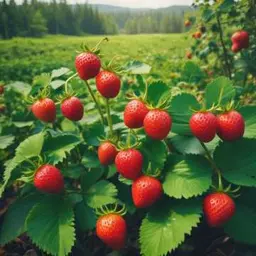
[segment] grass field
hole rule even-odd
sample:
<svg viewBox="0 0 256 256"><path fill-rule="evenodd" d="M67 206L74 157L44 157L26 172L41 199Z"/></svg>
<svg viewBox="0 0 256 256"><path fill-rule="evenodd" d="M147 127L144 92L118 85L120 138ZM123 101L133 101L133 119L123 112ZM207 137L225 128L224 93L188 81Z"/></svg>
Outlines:
<svg viewBox="0 0 256 256"><path fill-rule="evenodd" d="M73 37L65 36L49 36L40 39L24 38L15 38L11 40L0 40L0 80L6 81L15 80L30 81L34 76L43 72L48 72L55 68L64 67L74 68L74 59L76 54L76 50L79 50L81 43L85 41L92 47L104 36ZM184 34L159 35L129 35L109 36L110 42L102 44L102 53L106 56L105 60L110 60L113 56L118 55L122 64L130 60L139 60L151 65L153 68L153 73L164 77L168 76L170 72L176 70L184 59L185 49L189 47L189 41L187 41Z"/></svg>

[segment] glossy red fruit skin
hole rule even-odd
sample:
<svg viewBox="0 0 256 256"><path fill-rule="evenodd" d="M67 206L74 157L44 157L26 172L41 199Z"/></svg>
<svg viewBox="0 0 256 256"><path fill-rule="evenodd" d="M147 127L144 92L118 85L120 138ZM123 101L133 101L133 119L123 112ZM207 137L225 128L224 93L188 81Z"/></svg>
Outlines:
<svg viewBox="0 0 256 256"><path fill-rule="evenodd" d="M64 188L64 179L59 169L54 166L47 164L38 168L38 169L35 174L34 179L34 185L39 191L47 193L58 194L62 192Z"/></svg>
<svg viewBox="0 0 256 256"><path fill-rule="evenodd" d="M134 149L128 149L126 150L120 151L117 155L115 159L115 163L117 170L123 177L128 179L133 180L137 179L141 174L142 169L143 165L143 157L141 153L138 150Z"/></svg>
<svg viewBox="0 0 256 256"><path fill-rule="evenodd" d="M243 30L235 32L232 36L231 39L233 43L234 44L235 44L239 45L240 49L244 48L248 48L249 46L249 36L248 32L247 32Z"/></svg>
<svg viewBox="0 0 256 256"><path fill-rule="evenodd" d="M234 110L233 110L226 113L218 115L217 118L217 133L220 138L225 141L232 141L237 140L243 137L244 132L245 128L245 122L243 117L241 114Z"/></svg>
<svg viewBox="0 0 256 256"><path fill-rule="evenodd" d="M217 120L216 116L209 112L196 112L198 113L194 113L190 119L189 123L192 134L200 140L200 141L205 142L209 142L213 140L216 135L217 129Z"/></svg>
<svg viewBox="0 0 256 256"><path fill-rule="evenodd" d="M240 45L236 43L235 42L232 46L232 51L235 53L239 52L241 49Z"/></svg>
<svg viewBox="0 0 256 256"><path fill-rule="evenodd" d="M54 122L56 118L56 107L54 101L48 98L44 98L37 101L32 105L31 109L35 117L40 120L44 122Z"/></svg>
<svg viewBox="0 0 256 256"><path fill-rule="evenodd" d="M96 233L99 238L107 245L114 250L118 250L122 249L125 245L126 238L127 232L127 226L125 221L122 216L118 215L119 214L111 213L113 214L108 214L100 217L97 221L96 226Z"/></svg>
<svg viewBox="0 0 256 256"><path fill-rule="evenodd" d="M4 92L4 86L2 85L0 85L0 94L1 96Z"/></svg>
<svg viewBox="0 0 256 256"><path fill-rule="evenodd" d="M217 193L210 194L204 198L203 208L204 212L208 225L212 227L220 227L231 219L235 212L236 207L234 202L233 199L226 194L221 192L217 192Z"/></svg>
<svg viewBox="0 0 256 256"><path fill-rule="evenodd" d="M108 99L111 98L115 98L119 93L121 85L121 81L120 79L115 73L107 71L102 71L97 75L96 80L96 85L97 89L102 96Z"/></svg>
<svg viewBox="0 0 256 256"><path fill-rule="evenodd" d="M83 105L80 100L76 97L72 96L72 97L66 99L62 102L61 107L62 114L68 119L72 121L78 121L82 119L84 114L84 109Z"/></svg>
<svg viewBox="0 0 256 256"><path fill-rule="evenodd" d="M126 105L124 113L124 122L127 127L133 129L139 128L143 127L143 122L145 117L149 111L145 104L139 100L135 99L136 100L133 100Z"/></svg>
<svg viewBox="0 0 256 256"><path fill-rule="evenodd" d="M116 156L118 153L117 149L116 148L112 143L108 142L104 142L99 146L98 151L98 157L101 164L107 166L113 164L115 161Z"/></svg>
<svg viewBox="0 0 256 256"><path fill-rule="evenodd" d="M101 66L101 61L99 57L95 54L90 52L83 52L76 56L75 62L75 66L79 76L82 80L88 80L92 78L96 77L100 70Z"/></svg>
<svg viewBox="0 0 256 256"><path fill-rule="evenodd" d="M141 176L133 182L132 187L132 196L134 204L137 208L145 208L149 207L154 204L157 200L159 200L162 194L162 185L159 180L153 177L147 176Z"/></svg>
<svg viewBox="0 0 256 256"><path fill-rule="evenodd" d="M151 110L146 116L144 120L144 128L147 135L153 139L157 140L161 140L165 139L168 135L171 129L172 124L172 120L169 114L165 111L155 109L157 110Z"/></svg>

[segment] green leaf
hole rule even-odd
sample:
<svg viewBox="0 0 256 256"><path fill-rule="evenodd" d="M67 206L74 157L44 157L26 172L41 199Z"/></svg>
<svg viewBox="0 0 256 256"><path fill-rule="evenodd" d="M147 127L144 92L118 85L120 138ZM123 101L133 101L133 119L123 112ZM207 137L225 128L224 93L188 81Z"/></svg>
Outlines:
<svg viewBox="0 0 256 256"><path fill-rule="evenodd" d="M62 133L64 134L58 134L57 136L53 137L50 135L47 139L44 145L43 150L45 153L49 162L53 164L56 164L63 161L67 156L67 154L79 144L81 143L81 139L77 136L76 135L68 134Z"/></svg>
<svg viewBox="0 0 256 256"><path fill-rule="evenodd" d="M218 167L220 168L225 179L234 184L244 186L249 186L256 187L256 176L255 172L256 168L256 140L250 139L242 139L231 143L229 142L222 142L216 149L214 153L214 159Z"/></svg>
<svg viewBox="0 0 256 256"><path fill-rule="evenodd" d="M100 162L99 161L97 153L93 151L86 150L83 155L82 160L82 164L87 168L96 168L101 166Z"/></svg>
<svg viewBox="0 0 256 256"><path fill-rule="evenodd" d="M6 168L4 172L4 182L0 188L0 197L1 197L12 175L12 171L21 163L25 160L30 158L36 156L40 155L43 145L44 141L44 134L42 133L38 133L38 134L30 136L19 145L16 150L16 154L14 158L6 162L5 165Z"/></svg>
<svg viewBox="0 0 256 256"><path fill-rule="evenodd" d="M201 156L197 156L187 155L185 156L173 155L169 157L166 169L167 174L163 183L163 187L164 191L168 196L173 197L179 199L183 197L187 199L191 197L200 195L207 191L210 188L212 181L211 177L212 173L211 167L208 162L205 158Z"/></svg>
<svg viewBox="0 0 256 256"><path fill-rule="evenodd" d="M256 106L243 106L239 111L242 115L245 120L245 130L244 137L247 138L256 138L256 114L255 116L256 110Z"/></svg>
<svg viewBox="0 0 256 256"><path fill-rule="evenodd" d="M67 119L64 119L60 124L62 131L67 132L77 132L78 130L78 129L74 122L71 121Z"/></svg>
<svg viewBox="0 0 256 256"><path fill-rule="evenodd" d="M81 180L81 185L83 192L85 192L100 179L104 172L104 169L102 168L100 169L92 169L89 171L83 174Z"/></svg>
<svg viewBox="0 0 256 256"><path fill-rule="evenodd" d="M14 126L18 127L19 128L29 127L33 125L34 122L32 121L25 121L23 122L13 122Z"/></svg>
<svg viewBox="0 0 256 256"><path fill-rule="evenodd" d="M130 62L126 65L125 70L131 74L149 74L151 70L152 67L146 64L139 61L132 61Z"/></svg>
<svg viewBox="0 0 256 256"><path fill-rule="evenodd" d="M80 229L83 231L91 230L91 229L95 228L97 218L95 213L94 210L82 202L78 204L77 204L75 208L76 223L77 223L79 229Z"/></svg>
<svg viewBox="0 0 256 256"><path fill-rule="evenodd" d="M51 87L55 90L59 88L65 84L65 81L63 80L55 80L50 83Z"/></svg>
<svg viewBox="0 0 256 256"><path fill-rule="evenodd" d="M69 68L63 67L62 68L56 69L52 71L51 77L52 79L55 78L62 76L66 74L71 70L67 69Z"/></svg>
<svg viewBox="0 0 256 256"><path fill-rule="evenodd" d="M97 146L99 146L100 143L98 138L102 136L104 136L104 128L102 124L100 123L94 123L94 124L87 127L83 133L84 140L85 140L88 145Z"/></svg>
<svg viewBox="0 0 256 256"><path fill-rule="evenodd" d="M211 108L213 104L217 104L218 103L222 106L224 106L234 98L235 94L236 93L232 83L228 78L224 77L219 77L206 86L205 96L206 104L207 108Z"/></svg>
<svg viewBox="0 0 256 256"><path fill-rule="evenodd" d="M17 199L14 203L9 206L8 210L4 218L4 219L1 230L0 237L0 244L3 245L13 240L20 235L26 231L25 222L28 215L33 206L37 203L38 203L40 197L37 195L31 195L26 197Z"/></svg>
<svg viewBox="0 0 256 256"><path fill-rule="evenodd" d="M22 82L18 81L7 85L7 87L12 89L14 91L23 95L27 95L29 94L31 90L31 86L29 84Z"/></svg>
<svg viewBox="0 0 256 256"><path fill-rule="evenodd" d="M1 141L0 145L0 149L6 149L8 147L14 142L15 138L15 137L11 135L8 135L4 136L0 136L0 141Z"/></svg>
<svg viewBox="0 0 256 256"><path fill-rule="evenodd" d="M179 246L185 239L185 235L189 235L193 227L196 227L199 222L200 218L201 208L201 203L194 200L187 200L179 203L172 201L164 201L161 206L158 204L154 209L150 211L146 218L144 219L140 228L140 236L139 240L141 245L141 254L147 256L160 256L165 255Z"/></svg>
<svg viewBox="0 0 256 256"><path fill-rule="evenodd" d="M183 70L181 74L183 80L189 83L194 83L199 82L203 77L204 79L205 75L203 71L202 71L198 65L191 61L187 61L185 65Z"/></svg>
<svg viewBox="0 0 256 256"><path fill-rule="evenodd" d="M49 254L60 256L64 256L69 254L74 244L75 239L74 216L72 206L69 201L66 200L61 197L55 197L51 196L46 198L39 203L33 208L28 217L27 222L27 228L28 234L34 243L41 249Z"/></svg>
<svg viewBox="0 0 256 256"><path fill-rule="evenodd" d="M63 175L65 176L63 177L68 177L74 179L78 179L84 171L84 167L81 165L74 164L70 165L66 168L62 168L61 170Z"/></svg>
<svg viewBox="0 0 256 256"><path fill-rule="evenodd" d="M214 11L208 8L206 8L202 13L202 19L206 22L207 22L212 19L215 15Z"/></svg>
<svg viewBox="0 0 256 256"><path fill-rule="evenodd" d="M97 208L107 204L115 203L117 200L115 197L117 196L117 192L118 192L116 188L112 183L102 180L95 184L96 185L91 186L84 198L88 205L93 208Z"/></svg>
<svg viewBox="0 0 256 256"><path fill-rule="evenodd" d="M172 117L173 124L172 125L172 132L182 135L190 135L191 133L189 125L189 121L193 113L192 109L193 110L195 110L200 109L200 105L195 97L191 94L185 93L183 93L172 98L170 110L169 111Z"/></svg>
<svg viewBox="0 0 256 256"><path fill-rule="evenodd" d="M162 101L161 100L169 90L169 88L164 82L160 81L157 81L150 84L149 83L148 90L147 99L150 104L152 104L152 106L157 106L158 103Z"/></svg>

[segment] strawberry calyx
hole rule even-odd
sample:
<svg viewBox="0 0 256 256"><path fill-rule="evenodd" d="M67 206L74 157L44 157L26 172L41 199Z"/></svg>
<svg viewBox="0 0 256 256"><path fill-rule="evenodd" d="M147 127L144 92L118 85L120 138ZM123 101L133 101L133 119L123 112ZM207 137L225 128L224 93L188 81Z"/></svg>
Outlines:
<svg viewBox="0 0 256 256"><path fill-rule="evenodd" d="M133 129L129 129L129 132L126 138L126 142L120 141L117 143L118 148L117 146L118 151L124 151L130 149L134 149L138 148L141 144L141 142L140 142L138 137L136 133Z"/></svg>
<svg viewBox="0 0 256 256"><path fill-rule="evenodd" d="M108 71L120 76L126 73L126 71L118 64L116 64L113 62L121 57L117 55L113 57L109 62L102 65L102 67L104 71Z"/></svg>
<svg viewBox="0 0 256 256"><path fill-rule="evenodd" d="M116 202L114 205L104 205L101 207L96 209L95 212L97 216L103 216L111 214L115 214L120 216L124 216L127 212L126 206L124 204L120 205L119 206Z"/></svg>
<svg viewBox="0 0 256 256"><path fill-rule="evenodd" d="M143 171L143 173L147 176L155 178L159 178L161 174L161 169L158 168L156 169L152 172L152 164L150 161L148 167L146 171Z"/></svg>
<svg viewBox="0 0 256 256"><path fill-rule="evenodd" d="M113 136L103 137L105 136L99 137L98 138L99 142L102 143L108 142L112 144L117 147L118 141L119 140L118 136L114 135Z"/></svg>

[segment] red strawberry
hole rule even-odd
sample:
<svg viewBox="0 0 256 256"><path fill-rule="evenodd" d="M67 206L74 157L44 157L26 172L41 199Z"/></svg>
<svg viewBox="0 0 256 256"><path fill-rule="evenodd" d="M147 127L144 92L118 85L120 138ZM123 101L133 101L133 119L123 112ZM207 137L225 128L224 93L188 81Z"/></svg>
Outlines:
<svg viewBox="0 0 256 256"><path fill-rule="evenodd" d="M249 46L249 36L248 32L247 32L243 30L235 32L232 36L231 39L233 43L234 44L235 44L239 45L240 49L244 48L248 48Z"/></svg>
<svg viewBox="0 0 256 256"><path fill-rule="evenodd" d="M76 56L75 62L75 66L79 76L82 80L88 80L92 78L96 77L100 70L101 66L101 61L99 57L95 54L90 52L84 52Z"/></svg>
<svg viewBox="0 0 256 256"><path fill-rule="evenodd" d="M34 178L34 184L37 189L43 192L48 193L52 193L57 194L62 192L64 188L64 179L59 169L58 169L54 166L47 164L42 166L36 171Z"/></svg>
<svg viewBox="0 0 256 256"><path fill-rule="evenodd" d="M55 104L52 100L48 98L44 98L37 101L33 104L31 109L35 117L40 120L46 122L54 122L56 118L56 108Z"/></svg>
<svg viewBox="0 0 256 256"><path fill-rule="evenodd" d="M188 59L192 59L193 56L191 52L187 52L186 55L186 56Z"/></svg>
<svg viewBox="0 0 256 256"><path fill-rule="evenodd" d="M161 197L162 193L162 185L159 180L153 177L147 176L141 176L133 182L132 187L132 196L134 204L137 208L144 208L148 207L152 205Z"/></svg>
<svg viewBox="0 0 256 256"><path fill-rule="evenodd" d="M125 221L123 217L117 214L113 213L112 214L108 214L100 217L97 221L96 226L96 233L97 235L103 242L114 250L118 250L122 249L125 245L127 230L126 222Z"/></svg>
<svg viewBox="0 0 256 256"><path fill-rule="evenodd" d="M121 85L121 83L120 79L115 73L107 71L102 71L97 75L96 79L96 83L97 89L102 96L106 98L115 98L119 93Z"/></svg>
<svg viewBox="0 0 256 256"><path fill-rule="evenodd" d="M134 180L138 178L141 174L142 169L143 165L143 157L141 153L138 150L134 149L126 149L128 150L121 151L118 153L115 159L115 164L118 172L124 177L128 179Z"/></svg>
<svg viewBox="0 0 256 256"><path fill-rule="evenodd" d="M195 37L196 39L200 39L202 37L202 33L200 31L196 31L198 32L195 32Z"/></svg>
<svg viewBox="0 0 256 256"><path fill-rule="evenodd" d="M217 121L216 116L209 112L198 112L194 114L193 114L189 122L191 131L193 135L203 142L209 142L213 140L216 134L217 126Z"/></svg>
<svg viewBox="0 0 256 256"><path fill-rule="evenodd" d="M156 110L151 110L146 116L144 120L144 128L147 135L153 139L160 140L162 140L166 138L169 133L171 129L172 124L172 120L170 116L166 111L155 109Z"/></svg>
<svg viewBox="0 0 256 256"><path fill-rule="evenodd" d="M232 51L235 53L239 52L241 49L240 45L236 43L235 42L232 46Z"/></svg>
<svg viewBox="0 0 256 256"><path fill-rule="evenodd" d="M126 105L124 113L124 122L126 126L132 129L136 128L140 128L143 127L143 122L146 115L149 111L145 104L139 100L135 100L137 99L133 100Z"/></svg>
<svg viewBox="0 0 256 256"><path fill-rule="evenodd" d="M0 85L0 95L4 93L4 85Z"/></svg>
<svg viewBox="0 0 256 256"><path fill-rule="evenodd" d="M217 118L217 133L219 137L223 140L228 141L233 141L243 137L244 132L245 128L245 123L244 119L241 114L236 111L233 110L226 113L218 115Z"/></svg>
<svg viewBox="0 0 256 256"><path fill-rule="evenodd" d="M63 116L64 116L70 120L74 121L78 121L82 119L84 112L83 104L81 102L78 98L73 96L64 100L61 105L61 109Z"/></svg>
<svg viewBox="0 0 256 256"><path fill-rule="evenodd" d="M192 26L191 25L191 21L190 20L186 20L184 24L185 26L186 27Z"/></svg>
<svg viewBox="0 0 256 256"><path fill-rule="evenodd" d="M104 142L99 146L98 151L98 156L99 160L102 165L106 165L106 166L111 164L114 163L117 153L118 153L116 148L112 143L108 142Z"/></svg>
<svg viewBox="0 0 256 256"><path fill-rule="evenodd" d="M211 194L205 197L203 205L204 213L209 226L213 227L217 227L221 226L231 219L235 212L235 204L232 198L227 195L227 194L219 192Z"/></svg>

